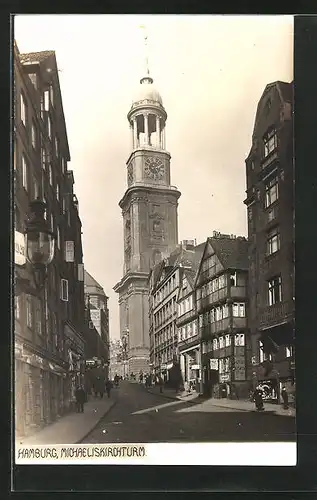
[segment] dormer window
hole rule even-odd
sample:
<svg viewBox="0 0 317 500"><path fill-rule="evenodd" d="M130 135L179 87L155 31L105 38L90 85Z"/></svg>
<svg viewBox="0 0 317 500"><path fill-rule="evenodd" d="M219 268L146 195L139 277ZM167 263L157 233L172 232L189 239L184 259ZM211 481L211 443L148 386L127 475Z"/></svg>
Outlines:
<svg viewBox="0 0 317 500"><path fill-rule="evenodd" d="M263 138L264 148L264 157L266 157L271 153L277 148L277 134L275 128L272 128L267 132Z"/></svg>

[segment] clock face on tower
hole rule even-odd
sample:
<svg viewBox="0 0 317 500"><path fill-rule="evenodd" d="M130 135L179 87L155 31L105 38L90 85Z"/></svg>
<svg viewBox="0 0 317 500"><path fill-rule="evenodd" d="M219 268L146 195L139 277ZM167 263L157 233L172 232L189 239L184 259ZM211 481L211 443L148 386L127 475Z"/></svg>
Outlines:
<svg viewBox="0 0 317 500"><path fill-rule="evenodd" d="M162 178L164 174L164 165L161 159L157 157L150 157L145 160L145 174L149 177L156 180Z"/></svg>

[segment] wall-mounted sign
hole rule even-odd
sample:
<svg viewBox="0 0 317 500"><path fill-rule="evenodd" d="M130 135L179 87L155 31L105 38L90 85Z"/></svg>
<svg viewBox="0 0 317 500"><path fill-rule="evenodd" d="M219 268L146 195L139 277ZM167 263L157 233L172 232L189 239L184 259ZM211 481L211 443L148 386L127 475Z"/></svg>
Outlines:
<svg viewBox="0 0 317 500"><path fill-rule="evenodd" d="M200 369L200 365L198 364L192 364L190 368L193 370L199 370Z"/></svg>
<svg viewBox="0 0 317 500"><path fill-rule="evenodd" d="M221 382L225 382L230 381L230 374L228 373L226 374L220 374L219 377L219 381Z"/></svg>
<svg viewBox="0 0 317 500"><path fill-rule="evenodd" d="M68 262L74 262L74 241L65 241L65 261Z"/></svg>
<svg viewBox="0 0 317 500"><path fill-rule="evenodd" d="M213 370L218 370L218 359L210 359L210 369Z"/></svg>
<svg viewBox="0 0 317 500"><path fill-rule="evenodd" d="M25 236L24 234L17 231L15 231L15 264L23 266L26 262L26 257L25 253L26 249L25 242Z"/></svg>

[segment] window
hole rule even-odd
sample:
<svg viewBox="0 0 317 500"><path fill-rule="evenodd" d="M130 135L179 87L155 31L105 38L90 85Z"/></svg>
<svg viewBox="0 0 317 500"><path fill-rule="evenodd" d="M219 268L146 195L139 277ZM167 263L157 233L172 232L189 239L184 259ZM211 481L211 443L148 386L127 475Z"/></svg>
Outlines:
<svg viewBox="0 0 317 500"><path fill-rule="evenodd" d="M218 350L219 346L218 339L214 338L216 339L213 339L213 348L214 352L216 350Z"/></svg>
<svg viewBox="0 0 317 500"><path fill-rule="evenodd" d="M31 137L32 146L35 150L37 146L37 137L36 128L34 123L32 120Z"/></svg>
<svg viewBox="0 0 317 500"><path fill-rule="evenodd" d="M273 228L267 235L267 255L270 255L276 252L280 249L280 236L278 228Z"/></svg>
<svg viewBox="0 0 317 500"><path fill-rule="evenodd" d="M29 74L29 77L31 81L35 88L36 90L37 88L37 77L36 73L31 73L33 74Z"/></svg>
<svg viewBox="0 0 317 500"><path fill-rule="evenodd" d="M264 144L264 157L266 157L271 153L277 148L277 137L276 130L272 129L264 136L263 140Z"/></svg>
<svg viewBox="0 0 317 500"><path fill-rule="evenodd" d="M49 111L49 90L45 90L44 93L44 109L45 111Z"/></svg>
<svg viewBox="0 0 317 500"><path fill-rule="evenodd" d="M245 344L245 336L242 332L242 334L236 334L235 337L235 346L244 346Z"/></svg>
<svg viewBox="0 0 317 500"><path fill-rule="evenodd" d="M52 213L50 216L50 221L51 231L54 232L54 218Z"/></svg>
<svg viewBox="0 0 317 500"><path fill-rule="evenodd" d="M48 166L49 182L52 187L53 185L53 177L52 166L50 163Z"/></svg>
<svg viewBox="0 0 317 500"><path fill-rule="evenodd" d="M44 219L47 220L47 209L45 209L44 214ZM46 201L45 197L43 197L43 201L45 204L46 207Z"/></svg>
<svg viewBox="0 0 317 500"><path fill-rule="evenodd" d="M234 318L235 317L245 317L245 304L243 303L233 303L232 310Z"/></svg>
<svg viewBox="0 0 317 500"><path fill-rule="evenodd" d="M269 222L273 221L276 218L277 214L277 208L276 206L272 206L274 207L268 209L267 213L268 221Z"/></svg>
<svg viewBox="0 0 317 500"><path fill-rule="evenodd" d="M291 346L286 346L286 356L287 358L292 357L293 353L293 347Z"/></svg>
<svg viewBox="0 0 317 500"><path fill-rule="evenodd" d="M59 155L59 144L58 139L59 138L55 137L55 154L57 158Z"/></svg>
<svg viewBox="0 0 317 500"><path fill-rule="evenodd" d="M219 321L223 319L223 314L222 316L223 310L222 312L222 307L220 306L221 307L216 307L216 321Z"/></svg>
<svg viewBox="0 0 317 500"><path fill-rule="evenodd" d="M38 335L42 335L42 326L41 307L41 302L37 300L36 302L35 309L35 331Z"/></svg>
<svg viewBox="0 0 317 500"><path fill-rule="evenodd" d="M25 127L27 123L27 107L26 100L23 93L21 91L20 98L20 115L22 123L23 123Z"/></svg>
<svg viewBox="0 0 317 500"><path fill-rule="evenodd" d="M264 363L263 362L268 360L271 361L272 359L272 355L265 352L264 353L263 346L263 342L260 341L259 344L259 357L260 363Z"/></svg>
<svg viewBox="0 0 317 500"><path fill-rule="evenodd" d="M56 187L56 197L59 202L60 199L60 192L59 185L57 182Z"/></svg>
<svg viewBox="0 0 317 500"><path fill-rule="evenodd" d="M19 320L20 318L21 311L20 304L20 296L16 295L15 298L15 319Z"/></svg>
<svg viewBox="0 0 317 500"><path fill-rule="evenodd" d="M215 321L215 309L211 309L209 315L210 313L210 323L214 323Z"/></svg>
<svg viewBox="0 0 317 500"><path fill-rule="evenodd" d="M62 170L63 174L65 174L67 170L67 162L63 157L62 164Z"/></svg>
<svg viewBox="0 0 317 500"><path fill-rule="evenodd" d="M221 289L225 287L225 278L222 274L222 276L220 276L218 280L219 284L219 289Z"/></svg>
<svg viewBox="0 0 317 500"><path fill-rule="evenodd" d="M52 137L52 125L50 115L48 115L48 136L50 140Z"/></svg>
<svg viewBox="0 0 317 500"><path fill-rule="evenodd" d="M225 318L229 317L229 309L227 304L226 303L223 307L223 318Z"/></svg>
<svg viewBox="0 0 317 500"><path fill-rule="evenodd" d="M281 280L281 276L278 276L273 278L268 281L269 304L270 306L275 304L281 302L282 298L282 294L281 285L282 287Z"/></svg>
<svg viewBox="0 0 317 500"><path fill-rule="evenodd" d="M230 335L226 335L225 338L225 346L228 347L231 345L231 337Z"/></svg>
<svg viewBox="0 0 317 500"><path fill-rule="evenodd" d="M28 169L27 162L26 158L24 154L22 154L22 184L26 191L28 188L28 181L27 183Z"/></svg>
<svg viewBox="0 0 317 500"><path fill-rule="evenodd" d="M57 242L56 240L58 249L60 249L61 245L60 236L60 230L58 226L56 230Z"/></svg>
<svg viewBox="0 0 317 500"><path fill-rule="evenodd" d="M222 348L224 348L224 337L220 336L222 337L219 337L219 346L220 350Z"/></svg>
<svg viewBox="0 0 317 500"><path fill-rule="evenodd" d="M64 279L61 279L61 300L67 302L68 300L68 280Z"/></svg>
<svg viewBox="0 0 317 500"><path fill-rule="evenodd" d="M33 327L33 323L32 304L32 299L30 295L27 295L26 298L26 319L27 325L30 329L31 328Z"/></svg>
<svg viewBox="0 0 317 500"><path fill-rule="evenodd" d="M54 90L52 85L50 85L50 100L53 107L54 107Z"/></svg>
<svg viewBox="0 0 317 500"><path fill-rule="evenodd" d="M275 177L272 179L266 184L265 189L265 208L267 208L271 205L276 201L278 200L278 179L279 178Z"/></svg>
<svg viewBox="0 0 317 500"><path fill-rule="evenodd" d="M39 197L39 184L36 178L34 177L33 181L34 193L34 199L38 199Z"/></svg>

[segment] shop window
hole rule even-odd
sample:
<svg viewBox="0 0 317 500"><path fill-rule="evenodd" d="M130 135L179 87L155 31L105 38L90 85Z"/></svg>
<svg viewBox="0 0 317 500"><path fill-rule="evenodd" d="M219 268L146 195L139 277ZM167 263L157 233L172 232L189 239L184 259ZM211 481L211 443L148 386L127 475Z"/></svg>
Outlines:
<svg viewBox="0 0 317 500"><path fill-rule="evenodd" d="M269 304L270 306L275 304L281 302L282 298L282 285L281 276L277 276L275 277L274 277L268 281L268 296Z"/></svg>
<svg viewBox="0 0 317 500"><path fill-rule="evenodd" d="M280 236L279 229L275 228L268 232L267 237L267 255L271 255L280 250Z"/></svg>
<svg viewBox="0 0 317 500"><path fill-rule="evenodd" d="M265 208L267 208L278 200L278 179L279 178L275 177L272 179L266 184L265 189Z"/></svg>

